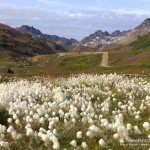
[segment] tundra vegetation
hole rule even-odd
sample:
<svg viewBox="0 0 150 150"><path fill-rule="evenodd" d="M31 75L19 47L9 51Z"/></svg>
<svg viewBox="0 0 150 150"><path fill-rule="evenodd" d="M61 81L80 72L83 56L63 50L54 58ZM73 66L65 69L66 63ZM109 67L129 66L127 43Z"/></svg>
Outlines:
<svg viewBox="0 0 150 150"><path fill-rule="evenodd" d="M43 150L59 150L87 149L91 150L110 149L120 149L124 150L137 148L145 150L149 149L150 143L150 83L149 79L140 77L127 77L123 75L112 74L106 75L107 74L99 75L81 74L63 78L59 78L55 79L43 77L38 77L22 79L15 78L4 81L3 78L0 84L0 106L1 110L0 117L0 143L1 149L20 150L24 149Z"/></svg>

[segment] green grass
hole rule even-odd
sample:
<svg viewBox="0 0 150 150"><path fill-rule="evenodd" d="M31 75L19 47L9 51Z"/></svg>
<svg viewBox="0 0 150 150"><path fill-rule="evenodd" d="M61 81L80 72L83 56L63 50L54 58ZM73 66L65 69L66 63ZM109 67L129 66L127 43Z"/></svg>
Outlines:
<svg viewBox="0 0 150 150"><path fill-rule="evenodd" d="M140 68L144 68L141 66L145 65L145 66L150 64L150 34L147 35L142 37L140 37L135 41L128 45L117 47L113 49L109 49L108 52L109 50L110 61L110 65L115 66L127 66L131 65L136 67L140 66ZM149 68L148 66L147 68Z"/></svg>
<svg viewBox="0 0 150 150"><path fill-rule="evenodd" d="M147 35L143 37L138 38L137 40L131 43L131 45L133 49L134 52L140 52L144 50L144 51L149 50L150 50L150 34Z"/></svg>
<svg viewBox="0 0 150 150"><path fill-rule="evenodd" d="M16 61L10 58L6 59L0 59L0 66L7 66L11 68L14 72L14 74L0 74L2 76L7 77L11 77L16 76L20 77L39 76L43 76L62 77L60 76L65 77L70 75L71 74L90 73L94 74L115 73L134 74L150 74L150 64L132 65L120 66L116 66L112 63L112 67L100 67L102 56L101 54L91 54L87 55L79 54L74 54L62 56L59 56L59 54L54 54L52 55L46 55L40 56L40 57L37 61L33 61L33 66L28 66L22 69L19 69L19 62ZM111 58L111 54L110 52L110 56Z"/></svg>
<svg viewBox="0 0 150 150"><path fill-rule="evenodd" d="M95 70L97 67L97 70L100 66L101 60L101 54L99 54L93 55L95 54L91 55L83 56L78 57L80 56L76 56L70 57L71 56L66 56L64 59L56 68L60 70L76 71L80 71Z"/></svg>
<svg viewBox="0 0 150 150"><path fill-rule="evenodd" d="M54 76L67 75L77 73L92 72L100 69L102 67L100 67L102 55L100 54L92 54L86 55L81 54L75 55L73 54L65 56L59 56L59 54L55 54L51 55L40 56L40 59L36 61L33 61L33 66L28 66L22 69L19 69L19 62L12 60L10 62L7 60L0 60L0 66L6 66L11 67L11 68L15 73L12 75L9 76L18 76L22 77L38 75L50 75Z"/></svg>

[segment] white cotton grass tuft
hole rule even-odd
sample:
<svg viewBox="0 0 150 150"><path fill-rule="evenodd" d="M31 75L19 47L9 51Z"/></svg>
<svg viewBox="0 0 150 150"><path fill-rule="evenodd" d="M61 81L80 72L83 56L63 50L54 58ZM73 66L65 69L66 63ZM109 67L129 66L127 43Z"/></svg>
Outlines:
<svg viewBox="0 0 150 150"><path fill-rule="evenodd" d="M146 131L149 131L150 129L150 123L149 122L145 122L144 121L143 126Z"/></svg>
<svg viewBox="0 0 150 150"><path fill-rule="evenodd" d="M10 146L8 142L1 141L0 144L0 146L5 148L8 149L9 149Z"/></svg>
<svg viewBox="0 0 150 150"><path fill-rule="evenodd" d="M125 140L124 142L124 139L121 139L119 140L120 144L124 144Z"/></svg>
<svg viewBox="0 0 150 150"><path fill-rule="evenodd" d="M114 139L119 139L119 134L116 133L113 135Z"/></svg>
<svg viewBox="0 0 150 150"><path fill-rule="evenodd" d="M127 125L127 129L129 132L132 128L132 126L129 122Z"/></svg>
<svg viewBox="0 0 150 150"><path fill-rule="evenodd" d="M8 133L12 133L14 130L13 126L9 126L7 130Z"/></svg>
<svg viewBox="0 0 150 150"><path fill-rule="evenodd" d="M19 147L20 141L24 140L24 138L28 138L32 142L34 139L42 141L42 142L46 148L58 150L66 148L66 144L68 149L89 149L91 146L88 141L92 139L94 140L100 137L103 138L92 145L93 147L99 143L99 148L111 149L113 144L109 142L109 148L106 142L113 138L116 145L120 149L120 144L124 144L129 137L130 134L141 134L144 132L150 140L149 129L150 131L150 118L141 118L142 114L149 112L150 104L150 95L149 97L150 83L146 79L137 77L133 78L128 78L123 75L111 74L95 75L81 74L81 75L66 77L68 78L50 79L45 77L33 79L34 78L26 79L16 79L13 81L4 82L0 83L0 105L5 108L9 115L7 122L8 126L0 125L0 137L1 141L0 145L5 149L10 148L10 150L12 145ZM69 143L67 140L65 145L61 145L63 139L66 134L71 135ZM141 122L139 126L137 120ZM112 136L108 135L111 131ZM136 97L139 97L137 103ZM106 134L106 137L102 136Z"/></svg>
<svg viewBox="0 0 150 150"><path fill-rule="evenodd" d="M20 134L17 135L17 140L18 140L22 139L22 135Z"/></svg>
<svg viewBox="0 0 150 150"><path fill-rule="evenodd" d="M77 142L74 140L73 139L70 143L71 146L76 147L77 147Z"/></svg>
<svg viewBox="0 0 150 150"><path fill-rule="evenodd" d="M137 134L142 134L142 133L138 126L134 126L133 129L134 127L134 132Z"/></svg>
<svg viewBox="0 0 150 150"><path fill-rule="evenodd" d="M83 135L81 131L79 131L76 133L76 137L79 139L81 139Z"/></svg>
<svg viewBox="0 0 150 150"><path fill-rule="evenodd" d="M60 149L60 146L58 142L55 142L53 145L53 149L56 150Z"/></svg>
<svg viewBox="0 0 150 150"><path fill-rule="evenodd" d="M12 118L8 118L7 120L9 124L10 123L11 125L12 121Z"/></svg>
<svg viewBox="0 0 150 150"><path fill-rule="evenodd" d="M81 144L83 149L88 149L88 146L86 142L82 142L82 144Z"/></svg>
<svg viewBox="0 0 150 150"><path fill-rule="evenodd" d="M107 147L107 146L106 142L102 139L99 140L99 145L102 147Z"/></svg>

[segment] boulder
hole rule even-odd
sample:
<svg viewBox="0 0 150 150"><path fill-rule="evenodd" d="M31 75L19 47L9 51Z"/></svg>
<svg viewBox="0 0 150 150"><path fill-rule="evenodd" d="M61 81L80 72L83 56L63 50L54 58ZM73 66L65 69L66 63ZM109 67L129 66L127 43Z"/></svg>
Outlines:
<svg viewBox="0 0 150 150"><path fill-rule="evenodd" d="M7 73L11 74L14 73L9 67L1 66L0 67L0 73Z"/></svg>

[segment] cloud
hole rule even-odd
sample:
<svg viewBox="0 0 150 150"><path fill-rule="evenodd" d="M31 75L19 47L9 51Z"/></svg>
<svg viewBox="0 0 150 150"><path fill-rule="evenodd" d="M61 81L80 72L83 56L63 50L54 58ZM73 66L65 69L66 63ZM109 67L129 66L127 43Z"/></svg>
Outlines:
<svg viewBox="0 0 150 150"><path fill-rule="evenodd" d="M149 11L144 10L135 10L129 11L121 9L115 10L103 10L99 11L95 10L84 10L62 11L47 11L43 9L34 8L30 9L31 8L22 9L14 8L3 6L4 7L0 7L1 12L0 15L0 22L10 25L14 27L20 26L24 24L31 25L29 26L34 26L39 29L44 33L50 34L54 34L71 38L71 37L75 38L80 39L90 34L99 29L106 30L110 31L111 32L118 29L123 30L127 30L134 27L140 23L146 18L150 15Z"/></svg>
<svg viewBox="0 0 150 150"><path fill-rule="evenodd" d="M138 16L145 15L150 15L150 10L144 9L136 9L132 10L122 9L118 9L114 10L118 13L125 14L134 14Z"/></svg>

